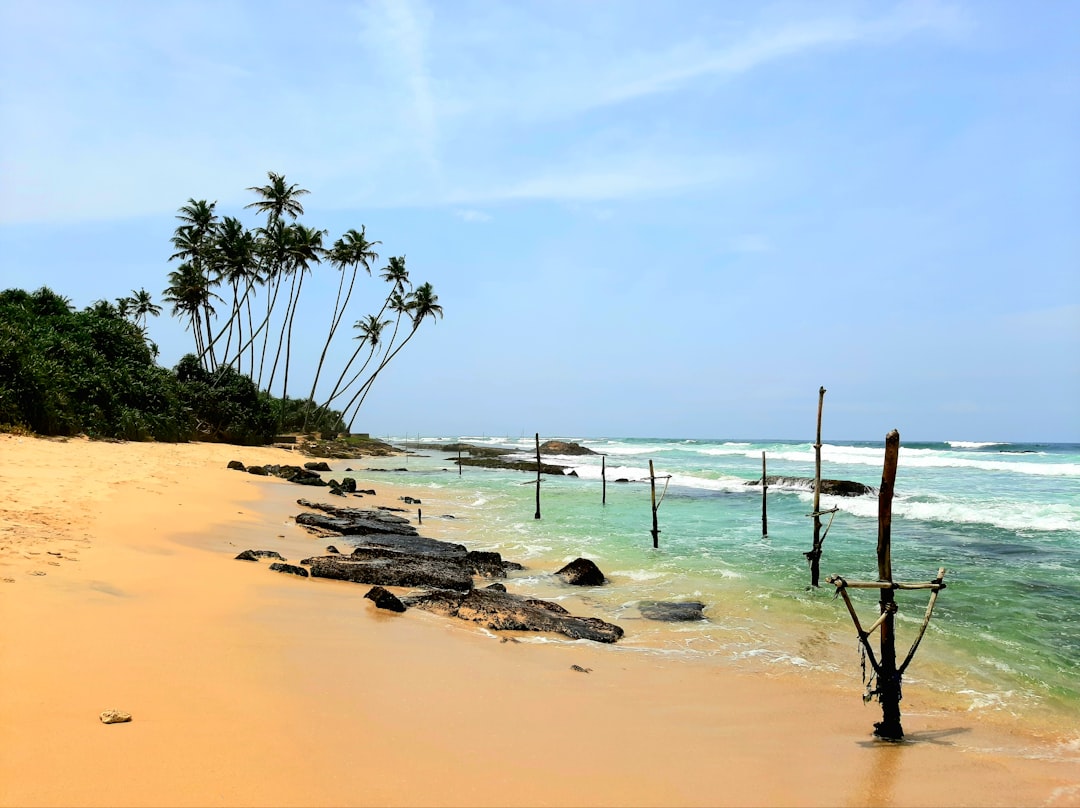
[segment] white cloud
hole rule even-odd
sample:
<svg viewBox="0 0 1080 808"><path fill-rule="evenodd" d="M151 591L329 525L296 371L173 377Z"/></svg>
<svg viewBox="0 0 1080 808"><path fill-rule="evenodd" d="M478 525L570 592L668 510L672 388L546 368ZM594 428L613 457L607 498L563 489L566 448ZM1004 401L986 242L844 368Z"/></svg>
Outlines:
<svg viewBox="0 0 1080 808"><path fill-rule="evenodd" d="M491 221L493 217L491 215L481 211L472 209L457 209L454 214L463 221L471 223L483 223Z"/></svg>

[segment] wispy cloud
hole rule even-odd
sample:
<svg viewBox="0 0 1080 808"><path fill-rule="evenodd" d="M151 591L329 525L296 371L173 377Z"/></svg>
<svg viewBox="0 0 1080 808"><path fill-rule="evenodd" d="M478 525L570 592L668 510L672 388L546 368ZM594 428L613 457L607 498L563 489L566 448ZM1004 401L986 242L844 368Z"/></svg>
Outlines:
<svg viewBox="0 0 1080 808"><path fill-rule="evenodd" d="M489 214L475 209L457 209L454 212L457 217L463 221L471 223L485 223L491 221L493 217Z"/></svg>

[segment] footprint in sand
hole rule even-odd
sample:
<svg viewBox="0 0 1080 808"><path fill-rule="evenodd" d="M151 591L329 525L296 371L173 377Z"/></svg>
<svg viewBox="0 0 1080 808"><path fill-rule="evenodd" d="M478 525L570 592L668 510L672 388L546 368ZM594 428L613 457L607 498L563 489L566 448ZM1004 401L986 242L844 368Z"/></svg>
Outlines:
<svg viewBox="0 0 1080 808"><path fill-rule="evenodd" d="M45 576L47 572L39 570L33 570L28 572L29 575L36 576Z"/></svg>
<svg viewBox="0 0 1080 808"><path fill-rule="evenodd" d="M8 577L5 577L1 579L0 580L1 581L5 583L15 583L16 579Z"/></svg>

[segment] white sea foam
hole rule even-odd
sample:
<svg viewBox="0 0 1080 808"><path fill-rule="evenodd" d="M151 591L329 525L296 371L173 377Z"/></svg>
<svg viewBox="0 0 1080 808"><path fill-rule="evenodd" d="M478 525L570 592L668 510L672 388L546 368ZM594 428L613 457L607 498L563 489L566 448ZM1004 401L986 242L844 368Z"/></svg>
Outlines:
<svg viewBox="0 0 1080 808"><path fill-rule="evenodd" d="M962 441L946 441L947 444L956 449L979 449L994 446L1005 446L1011 444L998 442L984 442Z"/></svg>
<svg viewBox="0 0 1080 808"><path fill-rule="evenodd" d="M1013 531L1080 531L1080 505L1048 504L1018 508L1015 502L976 501L963 503L952 500L924 501L898 496L893 500L892 513L897 517L926 521L989 525ZM852 498L822 497L824 508L838 507L843 511L857 516L877 520L879 503L872 497Z"/></svg>

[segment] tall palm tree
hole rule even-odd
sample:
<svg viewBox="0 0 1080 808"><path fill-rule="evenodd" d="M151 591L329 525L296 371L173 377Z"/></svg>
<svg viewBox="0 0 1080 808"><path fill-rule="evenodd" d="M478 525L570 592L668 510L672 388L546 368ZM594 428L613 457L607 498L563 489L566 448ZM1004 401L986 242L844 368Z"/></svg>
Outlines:
<svg viewBox="0 0 1080 808"><path fill-rule="evenodd" d="M443 309L430 283L424 283L403 299L399 299L397 305L411 317L412 325L410 332L394 350L386 355L372 374L349 403L343 410L343 416L355 404L352 416L348 422L347 429L351 431L353 422L373 384L375 379L386 366L416 334L423 321L429 317L433 320L443 317Z"/></svg>
<svg viewBox="0 0 1080 808"><path fill-rule="evenodd" d="M230 352L234 329L237 336L237 345L241 346L243 339L243 325L242 308L247 302L249 325L251 320L250 305L250 294L258 279L254 257L255 253L255 240L253 235L236 217L225 217L216 229L213 242L212 262L216 276L229 285L232 293L231 315L224 330L228 330L222 364L235 365L239 371L243 352L238 348L234 359ZM220 334L215 339L220 339Z"/></svg>
<svg viewBox="0 0 1080 808"><path fill-rule="evenodd" d="M162 299L166 302L172 304L172 315L177 316L186 316L189 320L188 327L192 330L195 341L196 351L203 360L204 366L210 369L205 357L206 351L206 344L210 334L203 335L203 319L207 312L213 314L214 310L210 301L218 296L211 291L204 275L189 262L185 262L168 275L169 285L162 294Z"/></svg>
<svg viewBox="0 0 1080 808"><path fill-rule="evenodd" d="M215 212L216 202L210 202L189 198L188 202L178 210L176 217L181 223L175 230L172 240L175 251L169 260L181 260L190 263L193 271L203 276L206 288L210 290L216 284L216 279L212 277L212 267L209 259L217 216ZM201 316L208 334L211 328L211 321L214 313L209 305L209 296ZM207 339L200 354L208 350L210 366L214 366L216 362L213 350L213 340Z"/></svg>
<svg viewBox="0 0 1080 808"><path fill-rule="evenodd" d="M389 342L391 346L396 338L402 312L405 290L410 284L404 256L393 256L388 259L388 264L380 273L381 278L391 284L391 288L378 313L371 316L378 320L387 310L398 312L394 333ZM322 406L324 408L350 389L366 368L372 358L370 354L360 369L348 382L344 382L365 344L362 340L343 368L330 394ZM353 327L360 328L363 321L358 321ZM395 301L402 301L402 306L395 306Z"/></svg>
<svg viewBox="0 0 1080 808"><path fill-rule="evenodd" d="M282 425L284 417L291 357L291 340L296 311L299 301L305 275L310 271L312 264L320 263L326 251L322 244L326 231L308 227L298 223L289 226L292 233L287 257L286 270L291 279L289 299L286 308L278 349L267 390L271 389L281 351L283 338L285 345L285 359L283 372L282 407L279 417L279 430Z"/></svg>
<svg viewBox="0 0 1080 808"><path fill-rule="evenodd" d="M268 171L268 184L263 186L253 186L246 189L257 193L262 198L245 206L245 208L255 208L266 215L268 222L281 220L284 215L294 220L304 213L303 207L297 198L309 194L308 190L299 188L297 184L288 184L284 176Z"/></svg>
<svg viewBox="0 0 1080 808"><path fill-rule="evenodd" d="M137 291L132 290L132 296L126 299L130 305L132 314L135 318L136 325L145 333L146 323L147 316L159 316L162 310L160 306L154 303L150 293L143 288Z"/></svg>
<svg viewBox="0 0 1080 808"><path fill-rule="evenodd" d="M371 276L371 263L379 258L373 247L382 243L378 241L370 242L366 239L366 229L362 226L360 231L351 228L343 236L336 240L327 255L332 266L336 267L341 273L334 309L327 337L318 362L311 389L305 407L303 430L306 431L316 389L329 347L342 320L352 294L358 269L362 268ZM351 267L351 274L348 288L342 301L346 267Z"/></svg>

